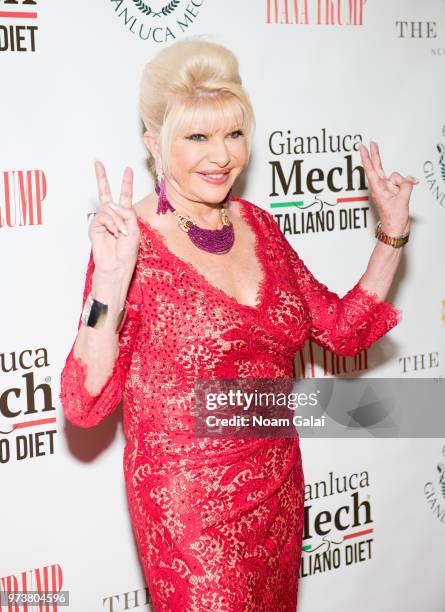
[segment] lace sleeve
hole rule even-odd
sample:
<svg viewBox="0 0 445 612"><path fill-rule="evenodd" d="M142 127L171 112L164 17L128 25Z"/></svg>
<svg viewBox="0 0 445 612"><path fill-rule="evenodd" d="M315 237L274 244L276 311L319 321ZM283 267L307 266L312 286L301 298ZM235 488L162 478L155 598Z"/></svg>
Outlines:
<svg viewBox="0 0 445 612"><path fill-rule="evenodd" d="M60 399L65 417L74 424L86 428L95 426L109 414L119 405L122 395L126 376L130 365L133 348L140 324L141 292L137 278L134 274L127 293L128 309L126 319L119 336L119 352L112 371L98 395L91 395L85 387L85 382L87 374L87 365L79 358L73 358L75 340L66 359L60 378ZM93 254L91 250L88 263L81 311L91 289L94 266ZM81 323L80 315L77 329L79 330Z"/></svg>
<svg viewBox="0 0 445 612"><path fill-rule="evenodd" d="M358 283L341 298L314 277L303 261L294 250L280 230L272 215L265 210L269 223L284 263L289 269L289 273L309 310L312 320L310 337L315 343L342 356L354 356L370 346L400 322L402 317L402 312L390 303L379 299L377 295L365 290Z"/></svg>

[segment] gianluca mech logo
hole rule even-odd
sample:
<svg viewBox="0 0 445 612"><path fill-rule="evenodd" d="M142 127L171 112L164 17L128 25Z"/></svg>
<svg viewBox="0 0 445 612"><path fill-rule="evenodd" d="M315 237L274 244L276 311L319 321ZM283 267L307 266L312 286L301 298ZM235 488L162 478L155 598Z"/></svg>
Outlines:
<svg viewBox="0 0 445 612"><path fill-rule="evenodd" d="M154 43L171 43L185 35L190 33L199 15L205 0L169 0L151 0L147 2L140 0L110 0L116 16L127 31L143 41Z"/></svg>

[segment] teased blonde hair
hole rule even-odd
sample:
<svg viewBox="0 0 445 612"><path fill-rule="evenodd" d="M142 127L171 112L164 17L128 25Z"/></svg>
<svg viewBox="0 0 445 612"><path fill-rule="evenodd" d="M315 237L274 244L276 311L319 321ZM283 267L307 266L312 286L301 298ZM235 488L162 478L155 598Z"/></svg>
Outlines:
<svg viewBox="0 0 445 612"><path fill-rule="evenodd" d="M140 114L146 129L158 135L164 173L168 173L171 142L178 133L184 133L190 129L193 124L196 112L205 120L207 126L216 130L235 125L245 133L249 158L255 124L255 119L252 106L247 92L243 88L237 59L233 53L222 45L189 37L162 49L144 68L140 88ZM149 168L156 181L155 159L149 152Z"/></svg>

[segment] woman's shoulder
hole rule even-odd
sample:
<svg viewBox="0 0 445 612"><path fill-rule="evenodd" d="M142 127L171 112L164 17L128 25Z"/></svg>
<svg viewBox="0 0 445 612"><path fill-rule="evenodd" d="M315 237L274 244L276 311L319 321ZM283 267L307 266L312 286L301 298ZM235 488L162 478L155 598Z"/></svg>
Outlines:
<svg viewBox="0 0 445 612"><path fill-rule="evenodd" d="M140 231L140 240L139 259L158 258L159 255L157 247L162 237L158 221L159 217L156 213L156 202L154 197L150 194L138 202L134 203L133 206Z"/></svg>
<svg viewBox="0 0 445 612"><path fill-rule="evenodd" d="M263 213L267 213L265 214L270 215L270 213L265 209L259 205L251 201L244 198L238 197L234 197L233 199L234 201L238 201L246 207L260 214Z"/></svg>
<svg viewBox="0 0 445 612"><path fill-rule="evenodd" d="M250 215L252 215L268 228L269 230L274 231L279 230L278 226L273 215L266 209L258 204L244 198L233 198L238 201L246 212Z"/></svg>

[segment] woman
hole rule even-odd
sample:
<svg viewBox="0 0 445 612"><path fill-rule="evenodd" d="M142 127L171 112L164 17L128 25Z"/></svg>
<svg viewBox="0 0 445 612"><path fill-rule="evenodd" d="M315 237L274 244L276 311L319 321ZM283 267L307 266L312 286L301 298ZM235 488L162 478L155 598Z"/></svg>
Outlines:
<svg viewBox="0 0 445 612"><path fill-rule="evenodd" d="M308 337L340 355L355 355L371 345L398 323L401 313L385 300L403 250L384 236L407 235L409 229L408 202L415 180L395 173L385 177L376 144L359 148L382 229L363 277L342 299L315 279L281 233L271 214L249 201L231 197L231 187L248 163L254 120L250 101L242 86L235 57L228 49L207 41L183 40L163 49L144 69L141 90L141 109L151 170L158 176L157 191L132 206L132 170L126 167L118 206L113 202L103 164L95 162L101 207L88 228L92 244L77 335L61 375L61 399L67 419L82 427L93 427L114 410L124 396L124 428L127 441L124 453L124 467L129 507L140 556L156 611L292 611L296 609L303 522L304 482L298 438L199 438L193 436L193 398L195 378L293 378L293 358Z"/></svg>

